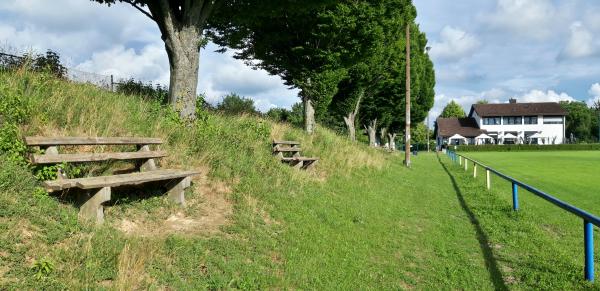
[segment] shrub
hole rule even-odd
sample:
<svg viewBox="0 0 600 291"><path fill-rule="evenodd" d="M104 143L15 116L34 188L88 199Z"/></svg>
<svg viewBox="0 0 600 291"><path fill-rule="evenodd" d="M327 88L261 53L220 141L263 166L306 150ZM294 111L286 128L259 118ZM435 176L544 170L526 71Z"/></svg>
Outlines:
<svg viewBox="0 0 600 291"><path fill-rule="evenodd" d="M18 56L6 54L0 54L0 68L6 70L15 70L20 68L24 68L38 72L46 72L64 80L67 74L67 68L61 63L59 54L53 51L49 50L45 54L27 53L22 56Z"/></svg>
<svg viewBox="0 0 600 291"><path fill-rule="evenodd" d="M217 110L221 111L226 114L237 115L246 113L247 114L257 114L258 112L254 105L254 101L251 99L239 96L238 94L232 93L226 96L225 96L223 100L217 106Z"/></svg>
<svg viewBox="0 0 600 291"><path fill-rule="evenodd" d="M150 82L148 83L144 83L140 81L136 81L132 78L131 78L117 84L116 91L123 94L130 95L135 95L140 96L148 100L155 100L163 104L168 104L168 90L169 90L167 86L162 86L159 84L154 85Z"/></svg>
<svg viewBox="0 0 600 291"><path fill-rule="evenodd" d="M547 145L535 145L522 144L518 145L478 145L480 146L465 145L457 146L456 149L457 151L466 152L477 152L494 151L499 152L522 151L581 151L600 150L600 144L569 144Z"/></svg>

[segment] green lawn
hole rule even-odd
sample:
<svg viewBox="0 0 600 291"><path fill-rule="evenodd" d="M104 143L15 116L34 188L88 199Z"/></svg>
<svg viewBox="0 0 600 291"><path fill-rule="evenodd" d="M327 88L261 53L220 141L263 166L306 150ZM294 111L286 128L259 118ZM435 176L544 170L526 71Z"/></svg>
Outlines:
<svg viewBox="0 0 600 291"><path fill-rule="evenodd" d="M529 184L562 200L593 213L600 215L600 182L598 178L600 171L600 151L553 151L551 152L481 152L467 153L466 156L470 157L496 169L512 177Z"/></svg>
<svg viewBox="0 0 600 291"><path fill-rule="evenodd" d="M600 152L561 151L559 152L481 152L464 154L518 180L525 182L562 200L595 214L600 214L600 188L597 184L597 174L600 169ZM545 262L552 261L565 267L571 264L572 280L580 280L583 276L583 228L581 219L568 213L523 189L519 189L520 212L515 215L521 223L528 223L538 237L530 237L531 240L548 240L526 248L515 244L515 250L527 251L532 264L539 262L546 266L540 267L539 274L547 272L556 273L552 268L562 268L557 266L547 266ZM464 184L476 186L478 192L488 193L508 206L512 205L511 186L508 182L492 174L492 191L485 190L485 172L479 170L477 179L472 179L473 167L471 163L467 172L456 164L452 166L465 180ZM514 232L515 240L519 240L522 234ZM596 243L596 261L598 262L599 249ZM598 229L594 228L596 240L598 238ZM529 244L524 239L522 244Z"/></svg>

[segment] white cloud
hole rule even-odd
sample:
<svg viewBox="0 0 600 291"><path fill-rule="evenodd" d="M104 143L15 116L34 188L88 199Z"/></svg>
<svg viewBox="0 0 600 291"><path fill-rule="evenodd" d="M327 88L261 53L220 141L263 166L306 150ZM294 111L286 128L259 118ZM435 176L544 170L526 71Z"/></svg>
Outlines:
<svg viewBox="0 0 600 291"><path fill-rule="evenodd" d="M588 92L591 97L592 98L588 99L586 103L591 107L597 103L600 103L600 83L594 83L590 88Z"/></svg>
<svg viewBox="0 0 600 291"><path fill-rule="evenodd" d="M491 27L496 29L507 30L513 33L530 38L544 39L556 32L554 28L559 20L563 18L561 10L554 6L551 0L498 0L496 10L492 13L482 17L483 21L488 23Z"/></svg>
<svg viewBox="0 0 600 291"><path fill-rule="evenodd" d="M134 78L140 80L156 82L163 84L168 84L169 80L169 66L165 50L160 43L154 43L146 46L138 52L131 48L126 48L122 45L118 45L103 51L93 53L90 59L74 67L79 70L106 75L115 75L116 78Z"/></svg>
<svg viewBox="0 0 600 291"><path fill-rule="evenodd" d="M559 59L577 58L581 58L590 56L595 54L597 50L597 45L594 40L594 36L581 22L577 21L570 26L570 30L571 30L569 39L566 45L560 54Z"/></svg>
<svg viewBox="0 0 600 291"><path fill-rule="evenodd" d="M480 44L476 37L458 28L449 26L445 26L440 33L441 42L436 42L432 43L431 56L435 59L453 61L459 60L470 55L476 51Z"/></svg>
<svg viewBox="0 0 600 291"><path fill-rule="evenodd" d="M526 93L519 97L514 97L520 102L548 102L571 101L576 101L576 99L565 93L558 93L552 90L549 90L545 92L541 90L531 90L530 92Z"/></svg>

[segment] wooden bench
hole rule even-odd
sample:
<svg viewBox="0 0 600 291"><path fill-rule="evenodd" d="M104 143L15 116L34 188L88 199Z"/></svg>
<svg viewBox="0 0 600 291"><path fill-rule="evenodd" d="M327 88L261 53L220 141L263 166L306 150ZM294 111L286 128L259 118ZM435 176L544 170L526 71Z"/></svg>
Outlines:
<svg viewBox="0 0 600 291"><path fill-rule="evenodd" d="M272 144L273 146L273 154L279 158L282 162L287 163L291 166L301 169L309 169L313 167L317 163L319 159L317 158L302 157L301 154L302 149L300 147L300 143L295 141L280 141L274 140Z"/></svg>
<svg viewBox="0 0 600 291"><path fill-rule="evenodd" d="M43 150L44 154L33 154L30 158L32 165L50 165L54 164L117 161L132 161L136 163L136 168L134 173L95 177L67 179L62 169L59 168L56 180L45 181L43 184L48 192L61 191L72 189L82 189L79 217L101 223L104 219L104 209L102 203L111 200L111 187L138 185L155 181L165 182L169 198L178 204L185 205L184 190L190 186L192 176L200 174L196 171L190 171L163 169L158 169L155 159L167 156L165 152L157 150L151 150L151 146L157 146L163 143L160 139L154 138L106 137L26 137L24 142L31 147L38 147ZM78 153L59 153L58 147L67 146L103 146L101 145L118 146L136 146L137 151L133 152Z"/></svg>

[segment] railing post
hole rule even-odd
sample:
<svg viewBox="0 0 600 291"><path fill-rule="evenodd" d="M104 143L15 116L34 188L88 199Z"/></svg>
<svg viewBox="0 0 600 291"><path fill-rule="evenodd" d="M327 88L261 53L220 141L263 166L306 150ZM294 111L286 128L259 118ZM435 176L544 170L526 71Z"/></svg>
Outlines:
<svg viewBox="0 0 600 291"><path fill-rule="evenodd" d="M514 211L518 211L519 210L518 195L518 186L514 181L512 184L512 190L513 198L512 196L513 204L513 209Z"/></svg>
<svg viewBox="0 0 600 291"><path fill-rule="evenodd" d="M490 173L489 169L486 169L486 181L487 189L490 190L491 188L491 184Z"/></svg>
<svg viewBox="0 0 600 291"><path fill-rule="evenodd" d="M584 241L585 261L585 265L584 270L585 280L592 282L594 281L594 254L593 231L593 224L589 222L584 220Z"/></svg>
<svg viewBox="0 0 600 291"><path fill-rule="evenodd" d="M462 158L463 157L459 156L459 165L462 165Z"/></svg>
<svg viewBox="0 0 600 291"><path fill-rule="evenodd" d="M466 172L468 169L468 163L466 157L464 160L464 168Z"/></svg>
<svg viewBox="0 0 600 291"><path fill-rule="evenodd" d="M476 178L477 176L477 165L474 161L473 166L473 177Z"/></svg>

